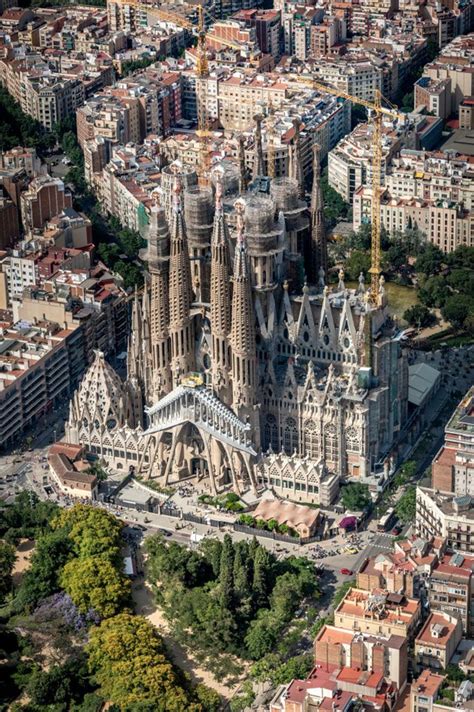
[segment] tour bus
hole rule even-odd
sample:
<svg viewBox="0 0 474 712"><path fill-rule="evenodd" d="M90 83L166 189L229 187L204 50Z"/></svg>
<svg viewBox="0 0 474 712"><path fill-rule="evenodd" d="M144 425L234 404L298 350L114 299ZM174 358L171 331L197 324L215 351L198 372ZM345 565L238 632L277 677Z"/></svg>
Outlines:
<svg viewBox="0 0 474 712"><path fill-rule="evenodd" d="M387 510L386 514L381 517L378 523L377 528L378 532L387 532L391 527L395 520L395 511L393 507Z"/></svg>

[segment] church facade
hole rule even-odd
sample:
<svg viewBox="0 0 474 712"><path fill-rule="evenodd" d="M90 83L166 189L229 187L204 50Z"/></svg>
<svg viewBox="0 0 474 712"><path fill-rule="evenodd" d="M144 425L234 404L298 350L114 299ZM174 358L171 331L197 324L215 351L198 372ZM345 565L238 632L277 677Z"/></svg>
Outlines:
<svg viewBox="0 0 474 712"><path fill-rule="evenodd" d="M397 327L388 314L382 279L377 300L371 299L362 274L356 289L346 289L342 270L336 287L326 285L326 254L318 153L316 148L311 206L307 206L297 179L275 179L268 194L247 190L242 176L237 194L227 194L223 170L214 170L214 193L191 186L183 197L182 166L174 163L169 220L164 207L157 203L152 209L148 234L147 260L149 272L143 293L133 299L127 380L123 382L99 353L72 400L65 439L82 444L114 468L127 470L132 464L139 473L166 485L188 478L207 479L213 492L232 487L237 492L271 487L279 496L327 505L336 499L340 480L383 471L396 448L397 436L407 415L408 367L399 343Z"/></svg>

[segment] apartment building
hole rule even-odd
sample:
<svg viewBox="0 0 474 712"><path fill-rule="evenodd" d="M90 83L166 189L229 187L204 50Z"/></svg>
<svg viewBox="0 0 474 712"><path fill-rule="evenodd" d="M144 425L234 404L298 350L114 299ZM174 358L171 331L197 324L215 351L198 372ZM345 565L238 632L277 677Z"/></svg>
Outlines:
<svg viewBox="0 0 474 712"><path fill-rule="evenodd" d="M434 151L414 150L403 148L397 156L393 157L385 177L385 185L391 196L403 198L407 197L435 201L446 201L460 203L465 209L471 211L474 207L474 171L472 162L468 156L459 155L453 156L440 151Z"/></svg>
<svg viewBox="0 0 474 712"><path fill-rule="evenodd" d="M255 9L243 9L233 15L232 18L246 24L244 25L255 28L256 38L259 48L262 53L271 55L274 59L278 59L281 53L281 32L282 28L281 19L281 13L276 10L263 10Z"/></svg>
<svg viewBox="0 0 474 712"><path fill-rule="evenodd" d="M439 696L442 685L444 681L444 676L432 672L426 669L421 672L419 676L412 684L410 694L410 708L411 712L447 712L452 708L435 703Z"/></svg>
<svg viewBox="0 0 474 712"><path fill-rule="evenodd" d="M460 104L466 99L474 96L474 74L472 70L472 64L474 60L474 33L469 35L456 37L453 41L446 45L433 62L425 66L422 76L434 80L450 79L451 85L451 110L456 113L459 111Z"/></svg>
<svg viewBox="0 0 474 712"><path fill-rule="evenodd" d="M450 662L462 637L462 626L459 617L440 611L430 613L423 627L416 637L414 645L415 663L420 672L428 668L434 672L442 672Z"/></svg>
<svg viewBox="0 0 474 712"><path fill-rule="evenodd" d="M178 73L165 73L149 68L144 72L122 80L113 87L108 87L87 101L76 113L78 141L82 148L86 141L101 137L111 143L125 144L129 142L141 143L145 137L150 134L163 137L169 134L170 130L181 118L181 83Z"/></svg>
<svg viewBox="0 0 474 712"><path fill-rule="evenodd" d="M336 627L369 634L380 635L387 637L394 635L404 638L413 637L418 625L421 615L421 607L420 602L400 594L393 594L386 591L367 591L357 588L351 588L334 612L334 623Z"/></svg>
<svg viewBox="0 0 474 712"><path fill-rule="evenodd" d="M461 548L457 543L450 543L457 553L445 554L434 567L428 581L428 596L431 612L443 612L460 620L462 631L467 637L472 637L474 630L474 557L458 553Z"/></svg>
<svg viewBox="0 0 474 712"><path fill-rule="evenodd" d="M23 147L18 146L7 151L0 152L0 168L6 171L17 171L21 170L25 172L28 177L35 177L42 172L42 164L40 159L37 155L35 148Z"/></svg>
<svg viewBox="0 0 474 712"><path fill-rule="evenodd" d="M398 198L391 196L388 191L383 191L381 198L381 223L389 233L402 232L408 227L416 226L426 235L428 240L447 253L454 251L460 245L474 246L474 216L472 212L464 209L459 203L445 201L424 200L417 198ZM358 230L361 225L371 222L372 189L368 187L359 187L353 195L353 230Z"/></svg>
<svg viewBox="0 0 474 712"><path fill-rule="evenodd" d="M275 110L281 108L286 99L290 96L289 84L278 75L249 73L241 71L233 73L223 77L216 83L217 117L223 128L229 130L244 130L254 123L253 117L258 113L262 106L272 104Z"/></svg>
<svg viewBox="0 0 474 712"><path fill-rule="evenodd" d="M404 689L407 679L407 667L408 645L407 639L396 635L387 637L362 633L329 625L325 625L317 635L314 641L314 659L315 665L327 669L334 666L339 669L349 668L381 673L390 683L394 683L399 691Z"/></svg>
<svg viewBox="0 0 474 712"><path fill-rule="evenodd" d="M58 122L66 118L75 112L76 108L84 102L85 96L85 90L83 82L77 78L66 79L60 74L52 73L40 54L31 54L22 59L0 59L0 81L19 104L24 112L40 122L45 128L50 129Z"/></svg>
<svg viewBox="0 0 474 712"><path fill-rule="evenodd" d="M86 248L92 244L92 224L89 218L71 208L65 208L57 215L47 221L44 228L39 234L44 244L59 248ZM36 237L36 230L32 233Z"/></svg>
<svg viewBox="0 0 474 712"><path fill-rule="evenodd" d="M5 188L0 183L0 251L13 245L15 240L20 237L20 226L18 209L11 199Z"/></svg>
<svg viewBox="0 0 474 712"><path fill-rule="evenodd" d="M463 130L469 130L474 129L474 98L466 98L460 103L459 110L459 129Z"/></svg>
<svg viewBox="0 0 474 712"><path fill-rule="evenodd" d="M441 79L433 79L429 77L422 77L414 83L414 107L415 111L421 111L425 110L445 120L451 115L451 78Z"/></svg>
<svg viewBox="0 0 474 712"><path fill-rule="evenodd" d="M429 540L418 537L394 542L393 551L385 552L364 561L357 572L357 587L367 591L378 589L383 589L391 593L397 593L401 591L410 598L425 598L426 581L429 577L433 568L444 553L445 543L442 539L433 538Z"/></svg>
<svg viewBox="0 0 474 712"><path fill-rule="evenodd" d="M417 487L417 496L416 529L418 535L423 537L438 536L446 538L449 546L465 555L474 554L474 499L469 495L458 496L451 494L444 494L432 488Z"/></svg>
<svg viewBox="0 0 474 712"><path fill-rule="evenodd" d="M14 299L12 306L15 323L21 321L35 324L47 319L70 328L80 326L83 334L83 358L88 363L92 362L94 349L99 349L107 354L120 353L126 346L127 341L128 309L126 295L118 278L99 263L97 266L70 269L62 268L54 272L39 285L24 290L22 295Z"/></svg>
<svg viewBox="0 0 474 712"><path fill-rule="evenodd" d="M474 497L474 425L473 421L474 411L474 386L468 392L459 404L445 427L445 442L435 457L432 464L432 485L434 489L452 493L458 496L467 495Z"/></svg>
<svg viewBox="0 0 474 712"><path fill-rule="evenodd" d="M0 272L3 276L3 280L5 285L5 292L0 298L0 309L8 309L13 299L22 294L25 288L37 284L39 279L38 264L41 255L37 252L25 252L21 249L14 249L11 254L4 254L0 259Z"/></svg>
<svg viewBox="0 0 474 712"><path fill-rule="evenodd" d="M359 124L349 135L345 137L330 151L328 159L328 184L339 193L345 201L351 203L355 192L363 185L371 184L372 178L373 145L372 140L372 130L369 124ZM393 157L401 149L401 131L394 130L392 123L383 125L381 177L383 183L389 165Z"/></svg>
<svg viewBox="0 0 474 712"><path fill-rule="evenodd" d="M22 192L20 198L21 214L24 229L27 233L35 229L41 229L49 219L59 214L66 208L72 208L72 196L66 188L62 180L48 175L42 175L33 179L29 184L26 190Z"/></svg>
<svg viewBox="0 0 474 712"><path fill-rule="evenodd" d="M351 53L334 59L320 58L311 65L313 77L327 83L355 97L368 101L374 101L376 91L383 91L385 82L391 86L397 83L391 75L388 80L384 80L384 69L383 64L374 62L372 57L368 56L358 58ZM392 75L396 68L390 65L385 67L385 71ZM390 89L389 96L393 93Z"/></svg>
<svg viewBox="0 0 474 712"><path fill-rule="evenodd" d="M79 381L86 366L82 331L76 326L66 328L45 319L37 325L25 322L20 322L15 324L3 323L0 339L0 449L10 444L46 412L63 403L71 394Z"/></svg>

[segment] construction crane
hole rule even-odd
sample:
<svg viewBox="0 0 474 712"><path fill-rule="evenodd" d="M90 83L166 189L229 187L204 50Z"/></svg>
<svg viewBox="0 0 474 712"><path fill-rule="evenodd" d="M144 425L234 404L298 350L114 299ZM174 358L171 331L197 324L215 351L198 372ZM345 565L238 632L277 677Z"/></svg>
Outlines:
<svg viewBox="0 0 474 712"><path fill-rule="evenodd" d="M382 157L382 117L386 116L392 119L406 121L406 115L399 112L388 100L384 98L379 90L375 90L374 102L357 98L338 88L321 83L313 79L297 75L293 77L300 83L305 83L319 91L343 98L353 103L361 105L373 112L372 122L373 128L372 184L371 219L371 266L369 271L371 276L370 302L375 306L380 306L381 248L381 187ZM389 104L389 108L382 105L382 100Z"/></svg>

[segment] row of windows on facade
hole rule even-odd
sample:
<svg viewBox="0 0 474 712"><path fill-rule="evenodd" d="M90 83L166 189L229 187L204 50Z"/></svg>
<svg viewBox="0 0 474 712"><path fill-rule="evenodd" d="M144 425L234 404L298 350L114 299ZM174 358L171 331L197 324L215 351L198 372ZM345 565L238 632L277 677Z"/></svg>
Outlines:
<svg viewBox="0 0 474 712"><path fill-rule="evenodd" d="M138 453L134 451L120 450L108 447L101 447L100 445L90 444L90 450L92 453L105 455L126 460L130 460L137 461L139 457ZM149 463L149 457L146 453L143 458L144 462Z"/></svg>
<svg viewBox="0 0 474 712"><path fill-rule="evenodd" d="M303 482L294 482L290 480L282 480L278 478L271 478L259 478L259 483L265 485L269 484L273 486L280 487L293 490L301 491L305 491L316 494L319 493L319 487L316 485L307 484Z"/></svg>

